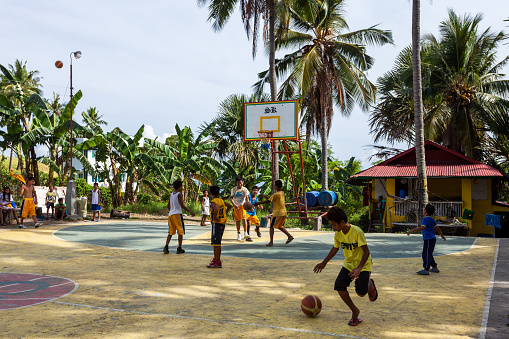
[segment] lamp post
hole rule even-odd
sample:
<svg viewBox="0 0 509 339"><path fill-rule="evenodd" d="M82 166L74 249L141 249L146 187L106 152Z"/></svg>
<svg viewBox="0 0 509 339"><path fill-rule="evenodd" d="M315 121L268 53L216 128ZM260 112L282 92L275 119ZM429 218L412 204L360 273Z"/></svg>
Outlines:
<svg viewBox="0 0 509 339"><path fill-rule="evenodd" d="M78 51L70 53L70 181L73 181L73 168L72 164L73 152L73 101L73 96L72 75L72 57L74 56L75 59L79 59L82 55L81 51Z"/></svg>
<svg viewBox="0 0 509 339"><path fill-rule="evenodd" d="M72 74L72 62L73 56L76 60L80 58L82 54L81 51L77 51L70 53L70 175L70 179L67 184L66 195L65 199L67 208L67 212L70 218L76 217L77 213L77 199L76 184L73 179L73 168L72 164L73 152L73 97Z"/></svg>

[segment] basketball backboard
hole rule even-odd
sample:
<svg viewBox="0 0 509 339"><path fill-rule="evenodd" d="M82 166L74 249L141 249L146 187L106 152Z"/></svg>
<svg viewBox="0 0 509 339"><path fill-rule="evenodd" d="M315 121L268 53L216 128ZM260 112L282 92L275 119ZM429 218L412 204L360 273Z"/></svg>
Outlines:
<svg viewBox="0 0 509 339"><path fill-rule="evenodd" d="M291 101L257 102L244 104L244 141L255 141L260 140L259 131L272 131L273 135L272 139L286 139L295 140L299 139L298 126L298 100Z"/></svg>

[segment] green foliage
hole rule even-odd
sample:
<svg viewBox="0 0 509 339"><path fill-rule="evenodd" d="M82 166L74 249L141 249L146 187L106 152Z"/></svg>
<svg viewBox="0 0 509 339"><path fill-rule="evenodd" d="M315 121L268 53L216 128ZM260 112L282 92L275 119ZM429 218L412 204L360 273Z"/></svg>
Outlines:
<svg viewBox="0 0 509 339"><path fill-rule="evenodd" d="M149 204L155 201L155 197L149 194L145 193L141 193L137 195L137 198L138 204Z"/></svg>
<svg viewBox="0 0 509 339"><path fill-rule="evenodd" d="M76 186L76 192L78 197L87 196L87 197L91 195L91 191L93 190L93 187L87 183L85 179L84 179L79 178L75 180Z"/></svg>

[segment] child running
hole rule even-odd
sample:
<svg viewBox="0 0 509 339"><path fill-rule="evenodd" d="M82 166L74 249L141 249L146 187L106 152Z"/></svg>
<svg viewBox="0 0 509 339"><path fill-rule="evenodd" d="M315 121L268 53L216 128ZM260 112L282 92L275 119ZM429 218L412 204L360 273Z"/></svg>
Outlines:
<svg viewBox="0 0 509 339"><path fill-rule="evenodd" d="M257 206L251 211L246 211L247 232L250 234L250 229L251 223L255 225L255 230L258 237L261 237L260 226L260 222L257 216L256 215L256 210L262 208L262 206ZM259 187L257 186L253 186L251 190L251 194L247 195L250 202L253 206L258 202L258 198L257 196L259 191Z"/></svg>
<svg viewBox="0 0 509 339"><path fill-rule="evenodd" d="M56 192L54 192L54 187L51 185L50 184L48 192L46 194L46 199L47 217L45 218L49 219L49 211L51 207L52 215L52 219L54 216L54 207L56 202L56 198L57 198Z"/></svg>
<svg viewBox="0 0 509 339"><path fill-rule="evenodd" d="M363 297L369 293L369 300L373 302L378 299L378 293L374 282L371 278L372 264L372 259L367 244L364 233L359 227L349 224L346 213L340 208L335 206L330 208L327 214L327 218L331 224L335 232L334 241L334 245L325 259L314 267L314 272L319 273L323 270L329 261L338 253L340 245L342 247L344 256L343 266L341 269L335 282L334 288L339 294L342 299L352 312L352 318L347 324L351 326L356 326L363 320L359 318L360 311L355 305L352 300L347 289L351 282L355 279L355 289L358 296Z"/></svg>
<svg viewBox="0 0 509 339"><path fill-rule="evenodd" d="M190 213L194 218L195 213L186 207L183 202L182 193L182 181L177 180L173 183L174 191L170 196L167 207L169 211L168 217L168 221L169 231L167 238L166 243L163 249L163 254L169 254L168 246L171 240L172 236L176 233L178 233L178 246L176 252L178 254L182 254L186 252L182 248L182 244L183 236L185 233L185 229L182 214L182 209L183 209Z"/></svg>
<svg viewBox="0 0 509 339"><path fill-rule="evenodd" d="M236 223L237 233L237 240L242 241L243 239L241 234L240 227L241 221L243 225L244 235L244 239L248 242L254 241L251 239L247 230L246 213L243 207L243 205L247 198L249 194L249 190L245 187L243 185L244 182L241 176L235 178L236 182L236 186L232 189L230 197L231 202L234 209L234 219Z"/></svg>
<svg viewBox="0 0 509 339"><path fill-rule="evenodd" d="M293 241L294 237L285 229L284 225L287 215L287 211L285 205L285 198L284 193L282 190L282 180L275 180L275 186L276 192L267 200L255 203L255 207L256 206L273 202L273 211L271 221L269 235L270 233L270 242L265 246L273 246L274 229L277 228L285 234L288 238L285 244L288 244Z"/></svg>
<svg viewBox="0 0 509 339"><path fill-rule="evenodd" d="M224 231L225 225L227 221L227 213L231 210L232 206L228 203L224 202L219 196L220 190L218 186L210 186L210 192L212 197L211 206L212 211L211 216L212 231L211 238L211 245L213 246L214 256L213 260L206 266L209 268L222 268L222 262L220 258L221 254L221 242ZM227 209L225 210L225 205Z"/></svg>
<svg viewBox="0 0 509 339"><path fill-rule="evenodd" d="M35 187L34 188L35 183L35 179L33 176L29 176L26 185L22 183L22 187L19 195L25 197L22 206L21 219L19 227L24 229L27 227L23 224L24 218L28 217L32 218L35 224L35 228L41 227L42 223L37 222L36 214L37 198Z"/></svg>
<svg viewBox="0 0 509 339"><path fill-rule="evenodd" d="M435 221L432 217L435 211L435 207L429 203L425 207L423 212L425 216L422 220L422 226L409 230L407 233L408 236L414 232L422 231L423 241L424 241L422 253L423 265L424 269L417 272L416 273L420 275L428 275L432 272L435 273L439 273L436 263L433 256L433 253L436 243L435 229L439 234L445 242L446 239L443 234L441 229L437 225Z"/></svg>
<svg viewBox="0 0 509 339"><path fill-rule="evenodd" d="M202 213L201 226L206 226L205 221L206 223L206 217L210 215L208 191L204 189L203 193L204 195L202 199Z"/></svg>

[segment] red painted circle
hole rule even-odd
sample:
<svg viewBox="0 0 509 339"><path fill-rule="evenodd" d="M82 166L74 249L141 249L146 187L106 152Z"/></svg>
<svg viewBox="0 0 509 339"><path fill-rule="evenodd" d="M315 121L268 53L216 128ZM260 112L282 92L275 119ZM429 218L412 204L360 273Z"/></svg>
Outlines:
<svg viewBox="0 0 509 339"><path fill-rule="evenodd" d="M62 68L63 66L63 62L58 60L58 61L55 62L55 66L58 68Z"/></svg>
<svg viewBox="0 0 509 339"><path fill-rule="evenodd" d="M79 285L73 281L65 278L44 275L9 273L0 273L0 310L11 309L35 305L59 298L73 292Z"/></svg>

